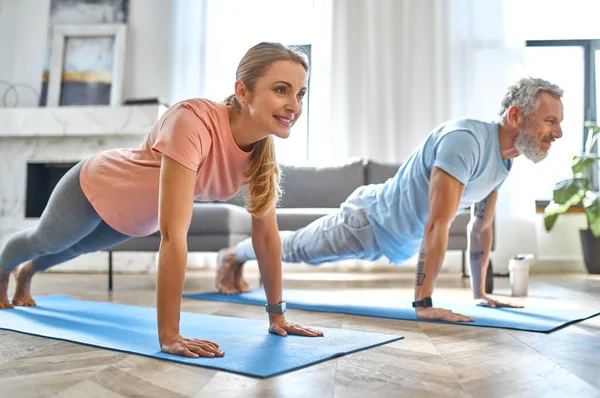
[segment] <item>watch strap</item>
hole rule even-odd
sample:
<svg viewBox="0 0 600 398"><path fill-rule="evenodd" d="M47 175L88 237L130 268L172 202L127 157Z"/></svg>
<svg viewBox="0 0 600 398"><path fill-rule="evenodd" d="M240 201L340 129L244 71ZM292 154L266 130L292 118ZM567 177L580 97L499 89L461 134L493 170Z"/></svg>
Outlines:
<svg viewBox="0 0 600 398"><path fill-rule="evenodd" d="M286 312L286 302L283 300L276 304L266 304L265 306L267 314L268 313L277 313L282 314Z"/></svg>
<svg viewBox="0 0 600 398"><path fill-rule="evenodd" d="M416 301L413 302L412 305L413 308L422 307L426 308L433 307L433 305L431 297L425 297L424 299Z"/></svg>

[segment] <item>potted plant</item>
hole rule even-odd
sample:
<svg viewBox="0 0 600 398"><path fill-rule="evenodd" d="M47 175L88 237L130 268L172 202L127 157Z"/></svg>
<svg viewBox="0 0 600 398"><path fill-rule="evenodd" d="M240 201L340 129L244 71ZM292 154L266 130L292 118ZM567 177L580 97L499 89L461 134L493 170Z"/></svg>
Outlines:
<svg viewBox="0 0 600 398"><path fill-rule="evenodd" d="M592 151L600 135L600 128L596 122L586 122L585 126L588 130L588 135L583 153L574 157L572 164L573 177L556 184L553 193L553 199L545 209L544 218L546 230L550 231L555 224L559 215L565 213L570 207L582 204L587 220L588 228L579 230L586 268L591 274L600 274L600 192L593 190L592 175L591 170L600 164L600 156Z"/></svg>

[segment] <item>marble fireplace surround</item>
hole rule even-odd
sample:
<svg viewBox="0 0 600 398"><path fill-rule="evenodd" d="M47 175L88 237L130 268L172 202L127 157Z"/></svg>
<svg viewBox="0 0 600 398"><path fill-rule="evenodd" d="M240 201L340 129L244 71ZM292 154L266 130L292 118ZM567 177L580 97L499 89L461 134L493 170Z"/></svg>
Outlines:
<svg viewBox="0 0 600 398"><path fill-rule="evenodd" d="M27 163L77 162L99 151L121 147L137 147L166 108L159 105L111 106L16 108L0 108L0 246L15 232L35 225L37 218L25 218L26 182ZM115 271L119 272L154 272L156 265L156 253L122 252L113 254ZM107 268L107 252L98 252L85 255L52 268L53 271L85 272L97 271L105 272Z"/></svg>

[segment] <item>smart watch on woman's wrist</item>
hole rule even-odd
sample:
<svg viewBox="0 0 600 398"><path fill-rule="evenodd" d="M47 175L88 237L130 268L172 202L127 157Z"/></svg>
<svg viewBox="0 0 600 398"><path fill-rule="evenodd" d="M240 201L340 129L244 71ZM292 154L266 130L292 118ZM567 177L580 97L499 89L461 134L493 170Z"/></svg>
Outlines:
<svg viewBox="0 0 600 398"><path fill-rule="evenodd" d="M268 313L277 313L282 314L286 312L286 302L283 300L276 304L267 304L265 305L267 314Z"/></svg>

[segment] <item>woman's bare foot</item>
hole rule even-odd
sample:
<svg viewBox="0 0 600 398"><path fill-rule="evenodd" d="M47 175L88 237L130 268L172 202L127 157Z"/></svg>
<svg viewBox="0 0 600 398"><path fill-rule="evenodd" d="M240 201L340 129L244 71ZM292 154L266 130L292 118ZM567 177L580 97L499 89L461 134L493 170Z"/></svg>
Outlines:
<svg viewBox="0 0 600 398"><path fill-rule="evenodd" d="M15 306L35 306L36 304L31 295L31 280L35 272L31 261L26 263L20 267L18 272L15 276L17 283L16 290L11 303Z"/></svg>
<svg viewBox="0 0 600 398"><path fill-rule="evenodd" d="M9 302L8 295L8 287L10 276L10 272L6 272L0 271L0 309L13 308L13 305Z"/></svg>
<svg viewBox="0 0 600 398"><path fill-rule="evenodd" d="M224 249L219 251L217 259L217 269L215 285L220 292L224 294L237 294L243 291L248 291L248 284L243 280L242 273L242 269L243 263L237 260L234 250L228 249Z"/></svg>

